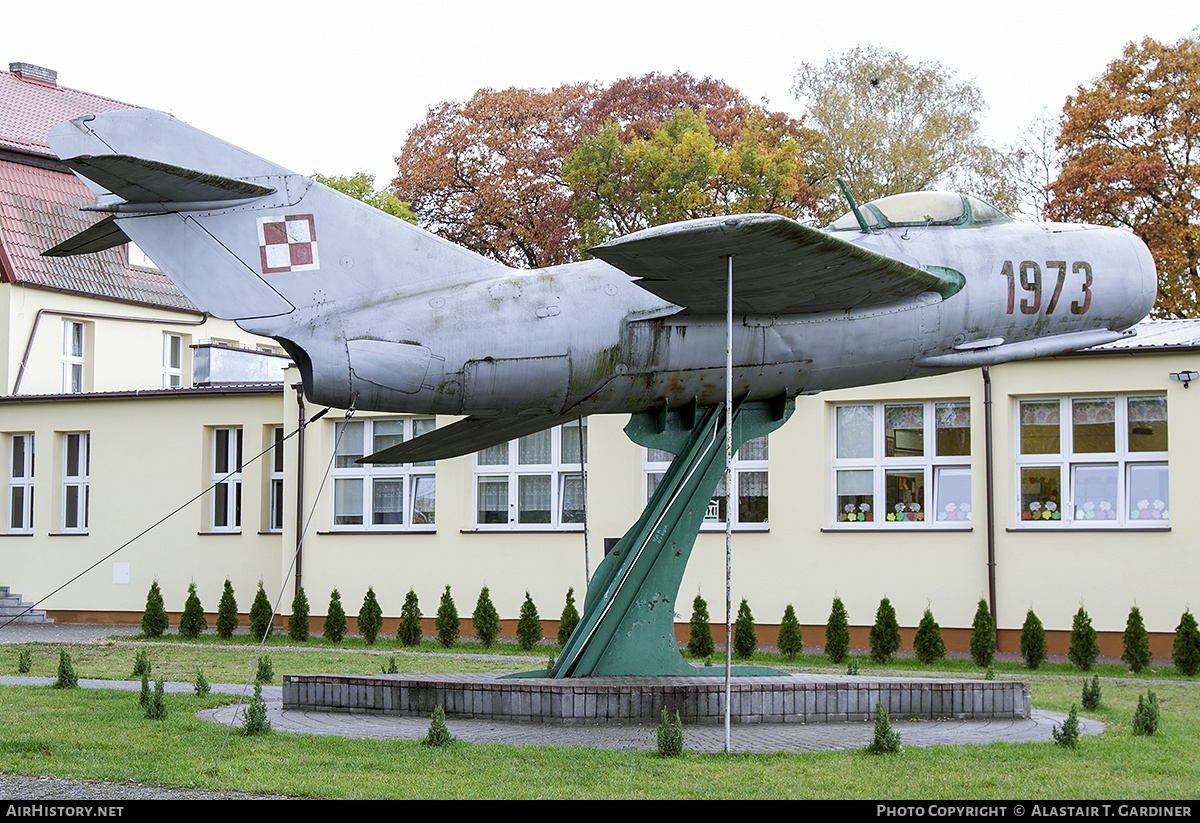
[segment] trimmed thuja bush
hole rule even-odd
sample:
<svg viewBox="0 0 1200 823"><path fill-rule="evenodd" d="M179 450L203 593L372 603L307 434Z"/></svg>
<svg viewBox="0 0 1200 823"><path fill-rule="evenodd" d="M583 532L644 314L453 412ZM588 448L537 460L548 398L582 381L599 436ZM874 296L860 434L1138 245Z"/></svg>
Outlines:
<svg viewBox="0 0 1200 823"><path fill-rule="evenodd" d="M996 648L996 643L994 623L986 600L981 598L978 603L973 623L969 647L972 659L979 667L989 667L993 661Z"/></svg>
<svg viewBox="0 0 1200 823"><path fill-rule="evenodd" d="M899 733L894 730L890 723L889 710L878 700L876 707L876 715L873 742L867 747L866 752L873 754L884 754L897 753L903 750Z"/></svg>
<svg viewBox="0 0 1200 823"><path fill-rule="evenodd" d="M347 630L347 622L339 591L335 588L332 592L323 627L323 637L332 642L341 642Z"/></svg>
<svg viewBox="0 0 1200 823"><path fill-rule="evenodd" d="M754 620L747 599L743 598L741 602L733 628L733 655L741 659L748 659L754 655L758 644Z"/></svg>
<svg viewBox="0 0 1200 823"><path fill-rule="evenodd" d="M543 635L539 615L535 605L528 591L526 591L524 601L521 607L516 631L518 644L522 649L529 650L542 640Z"/></svg>
<svg viewBox="0 0 1200 823"><path fill-rule="evenodd" d="M781 653L789 660L795 659L803 650L803 643L802 630L796 617L793 605L787 604L780 626L778 637L778 646Z"/></svg>
<svg viewBox="0 0 1200 823"><path fill-rule="evenodd" d="M455 742L455 738L450 733L446 724L444 710L441 705L437 705L433 712L429 729L426 736L421 741L423 745L434 747L446 746Z"/></svg>
<svg viewBox="0 0 1200 823"><path fill-rule="evenodd" d="M421 614L418 598L414 590L410 589L406 596L401 612L401 616L397 634L397 640L406 646L415 646L419 644L422 637Z"/></svg>
<svg viewBox="0 0 1200 823"><path fill-rule="evenodd" d="M1081 702L1084 709L1090 711L1097 709L1100 705L1101 701L1101 687L1098 675L1094 675L1091 681L1084 680L1081 697Z"/></svg>
<svg viewBox="0 0 1200 823"><path fill-rule="evenodd" d="M944 658L946 653L946 649L939 625L932 614L931 609L927 608L915 634L914 641L914 650L917 657L921 662L928 665Z"/></svg>
<svg viewBox="0 0 1200 823"><path fill-rule="evenodd" d="M1079 723L1077 715L1077 708L1073 703L1067 719L1061 727L1056 725L1052 727L1052 737L1055 743L1063 748L1074 748L1078 745L1080 734Z"/></svg>
<svg viewBox="0 0 1200 823"><path fill-rule="evenodd" d="M834 596L831 611L825 630L825 653L833 663L838 664L845 662L848 656L849 646L849 636L848 615L840 597Z"/></svg>
<svg viewBox="0 0 1200 823"><path fill-rule="evenodd" d="M239 625L238 612L238 607L231 581L226 578L219 604L216 625L216 630L219 637L228 640L232 637Z"/></svg>
<svg viewBox="0 0 1200 823"><path fill-rule="evenodd" d="M194 683L194 690L196 695L200 696L204 696L210 693L211 689L211 685L205 676L202 669L198 667Z"/></svg>
<svg viewBox="0 0 1200 823"><path fill-rule="evenodd" d="M573 587L569 587L567 594L564 608L561 614L557 636L558 645L565 646L575 628L579 624L580 617L575 604Z"/></svg>
<svg viewBox="0 0 1200 823"><path fill-rule="evenodd" d="M132 673L133 678L147 676L151 673L151 662L148 651L144 649L140 649L135 654L135 658Z"/></svg>
<svg viewBox="0 0 1200 823"><path fill-rule="evenodd" d="M435 625L438 642L443 646L448 648L454 645L458 640L460 632L460 621L456 607L451 594L451 586L447 585L442 595L435 620Z"/></svg>
<svg viewBox="0 0 1200 823"><path fill-rule="evenodd" d="M1083 671L1089 671L1099 656L1099 650L1097 634L1085 609L1081 606L1073 619L1068 656L1071 662Z"/></svg>
<svg viewBox="0 0 1200 823"><path fill-rule="evenodd" d="M188 588L188 593L179 626L179 634L186 638L196 638L208 628L202 605L196 590L196 586L193 581Z"/></svg>
<svg viewBox="0 0 1200 823"><path fill-rule="evenodd" d="M889 662L899 649L901 644L898 622L895 611L888 598L883 598L877 610L875 622L870 630L868 639L872 661L882 664Z"/></svg>
<svg viewBox="0 0 1200 823"><path fill-rule="evenodd" d="M1152 660L1149 645L1149 638L1138 606L1133 606L1128 617L1125 631L1123 635L1123 650L1122 659L1129 667L1133 673L1137 673L1150 666Z"/></svg>
<svg viewBox="0 0 1200 823"><path fill-rule="evenodd" d="M258 588L249 613L251 632L255 639L260 640L269 635L272 629L273 608L265 592L263 581L259 580Z"/></svg>
<svg viewBox="0 0 1200 823"><path fill-rule="evenodd" d="M26 674L30 672L32 668L32 659L31 652L27 649L21 649L18 655L17 671L22 674Z"/></svg>
<svg viewBox="0 0 1200 823"><path fill-rule="evenodd" d="M1020 652L1025 663L1030 669L1037 669L1047 658L1047 647L1044 626L1033 610L1029 608L1022 628L1020 639Z"/></svg>
<svg viewBox="0 0 1200 823"><path fill-rule="evenodd" d="M253 697L243 711L244 722L241 728L241 734L245 736L262 735L271 731L271 724L268 718L267 708L262 693L262 685L255 685Z"/></svg>
<svg viewBox="0 0 1200 823"><path fill-rule="evenodd" d="M141 622L143 636L149 637L158 637L163 635L168 627L168 617L166 612L162 595L156 578L148 591L145 610Z"/></svg>
<svg viewBox="0 0 1200 823"><path fill-rule="evenodd" d="M661 719L657 732L656 740L658 753L663 757L671 757L683 755L684 750L684 736L679 712L676 711L673 724L669 719L667 710L664 706L661 715Z"/></svg>
<svg viewBox="0 0 1200 823"><path fill-rule="evenodd" d="M488 587L484 586L481 590L472 617L472 622L476 638L486 648L490 648L494 643L498 635L500 626L498 613L491 599Z"/></svg>
<svg viewBox="0 0 1200 823"><path fill-rule="evenodd" d="M309 604L304 590L301 585L297 590L292 603L291 610L288 620L288 633L291 640L302 643L307 641L310 633L309 622Z"/></svg>
<svg viewBox="0 0 1200 823"><path fill-rule="evenodd" d="M60 650L60 655L54 688L61 689L78 688L78 677L75 671L71 657L65 650Z"/></svg>
<svg viewBox="0 0 1200 823"><path fill-rule="evenodd" d="M368 645L373 645L382 625L382 611L372 587L369 587L357 617L358 630Z"/></svg>
<svg viewBox="0 0 1200 823"><path fill-rule="evenodd" d="M688 653L698 658L707 658L713 655L715 647L712 636L710 619L706 602L698 593L693 604L693 611L689 626L689 639L687 645Z"/></svg>
<svg viewBox="0 0 1200 823"><path fill-rule="evenodd" d="M1158 700L1156 694L1150 690L1145 698L1139 694L1138 705L1132 721L1132 730L1134 734L1143 735L1151 735L1157 732L1160 722L1160 712Z"/></svg>
<svg viewBox="0 0 1200 823"><path fill-rule="evenodd" d="M1174 666L1183 674L1190 677L1200 673L1200 629L1195 618L1189 610L1185 611L1177 628L1173 644L1172 659Z"/></svg>
<svg viewBox="0 0 1200 823"><path fill-rule="evenodd" d="M147 719L165 719L167 715L167 708L165 702L165 691L164 682L161 678L156 681L153 694L150 698L145 708L145 715Z"/></svg>

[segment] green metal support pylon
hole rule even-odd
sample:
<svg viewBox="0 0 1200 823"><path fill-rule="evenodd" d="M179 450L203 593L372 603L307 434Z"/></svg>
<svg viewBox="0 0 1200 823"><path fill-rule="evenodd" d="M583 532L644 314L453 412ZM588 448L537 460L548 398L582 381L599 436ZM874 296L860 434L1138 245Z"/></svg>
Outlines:
<svg viewBox="0 0 1200 823"><path fill-rule="evenodd" d="M587 590L584 613L552 669L520 675L560 678L625 675L644 676L712 675L713 670L694 667L681 657L674 634L678 590L699 529L715 489L726 469L724 404L634 415L624 431L637 444L676 455L639 519L599 565ZM782 425L795 409L793 400L735 403L732 426L734 451L748 440L764 435ZM773 668L737 666L732 673L743 675L778 674Z"/></svg>

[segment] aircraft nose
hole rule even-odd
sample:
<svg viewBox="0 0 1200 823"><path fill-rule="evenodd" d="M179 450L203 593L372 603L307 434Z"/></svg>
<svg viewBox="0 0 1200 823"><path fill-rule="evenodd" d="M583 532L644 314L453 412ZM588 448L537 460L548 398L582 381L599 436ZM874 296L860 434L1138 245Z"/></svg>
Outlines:
<svg viewBox="0 0 1200 823"><path fill-rule="evenodd" d="M1156 267L1153 256L1145 243L1133 233L1127 233L1128 239L1133 248L1137 269L1137 276L1130 278L1131 285L1135 285L1136 291L1132 296L1126 316L1130 326L1141 321L1150 313L1157 299L1158 280Z"/></svg>

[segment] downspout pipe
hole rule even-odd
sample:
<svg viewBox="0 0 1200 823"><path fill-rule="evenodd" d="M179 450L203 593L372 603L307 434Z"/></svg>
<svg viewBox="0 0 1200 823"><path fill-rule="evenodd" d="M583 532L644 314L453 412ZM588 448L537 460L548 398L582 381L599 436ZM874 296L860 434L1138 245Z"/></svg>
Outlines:
<svg viewBox="0 0 1200 823"><path fill-rule="evenodd" d="M993 621L994 640L998 646L998 624L996 598L996 572L994 506L993 421L992 388L989 366L983 366L982 373L984 389L985 480L987 553L987 568L989 607Z"/></svg>

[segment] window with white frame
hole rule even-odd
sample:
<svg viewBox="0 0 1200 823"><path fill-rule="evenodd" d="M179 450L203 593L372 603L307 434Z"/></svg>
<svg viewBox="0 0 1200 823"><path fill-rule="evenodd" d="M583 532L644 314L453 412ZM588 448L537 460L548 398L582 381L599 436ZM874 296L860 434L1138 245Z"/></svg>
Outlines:
<svg viewBox="0 0 1200 823"><path fill-rule="evenodd" d="M14 434L9 436L9 501L8 532L13 534L32 533L32 512L34 488L34 435L30 433Z"/></svg>
<svg viewBox="0 0 1200 823"><path fill-rule="evenodd" d="M834 522L840 526L867 528L950 528L967 526L971 520L970 401L950 399L843 404L833 406L833 453Z"/></svg>
<svg viewBox="0 0 1200 823"><path fill-rule="evenodd" d="M86 533L88 528L88 516L90 497L90 435L86 432L72 432L62 434L63 450L62 479L62 532L67 533Z"/></svg>
<svg viewBox="0 0 1200 823"><path fill-rule="evenodd" d="M167 333L163 333L162 388L174 388L182 386L183 380L183 357L184 339L182 335Z"/></svg>
<svg viewBox="0 0 1200 823"><path fill-rule="evenodd" d="M211 532L240 532L241 526L243 431L240 427L212 428L211 493L210 526Z"/></svg>
<svg viewBox="0 0 1200 823"><path fill-rule="evenodd" d="M475 455L475 524L480 529L582 529L584 520L584 477L587 449L587 422L584 418L479 451Z"/></svg>
<svg viewBox="0 0 1200 823"><path fill-rule="evenodd" d="M357 463L360 458L433 431L436 421L430 417L374 418L350 421L338 442L337 433L342 424L334 423L334 439L337 444L334 457L332 526L333 530L400 531L429 531L435 526L435 476L433 460L414 463Z"/></svg>
<svg viewBox="0 0 1200 823"><path fill-rule="evenodd" d="M734 455L732 460L734 526L746 529L766 528L768 524L768 437L764 435L745 442ZM644 499L648 502L655 492L675 455L659 449L644 449ZM726 477L722 476L708 505L701 528L715 529L726 522L728 499L726 492Z"/></svg>
<svg viewBox="0 0 1200 823"><path fill-rule="evenodd" d="M284 489L284 427L272 427L270 432L271 442L270 460L268 473L269 493L268 521L267 530L271 532L279 532L283 531L284 503L283 495Z"/></svg>
<svg viewBox="0 0 1200 823"><path fill-rule="evenodd" d="M1017 403L1017 492L1019 527L1133 527L1166 528L1170 520L1166 395L1115 395L1020 399Z"/></svg>
<svg viewBox="0 0 1200 823"><path fill-rule="evenodd" d="M62 329L61 364L61 391L65 394L81 393L85 391L85 323L77 320L64 319Z"/></svg>

